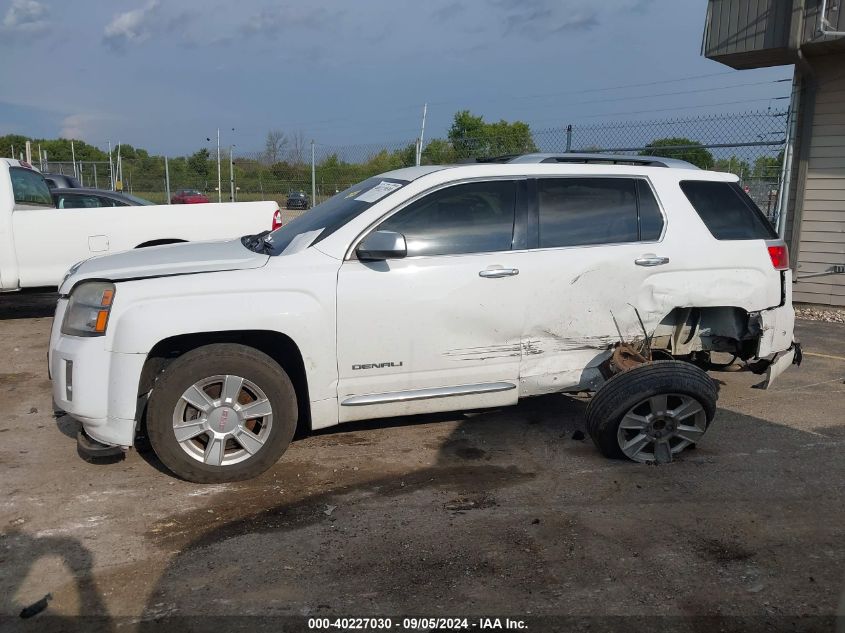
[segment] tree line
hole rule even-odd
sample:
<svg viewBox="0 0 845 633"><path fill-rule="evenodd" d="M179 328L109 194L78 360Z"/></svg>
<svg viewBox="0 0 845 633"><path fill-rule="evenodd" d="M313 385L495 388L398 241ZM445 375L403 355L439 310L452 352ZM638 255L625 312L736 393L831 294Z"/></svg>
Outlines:
<svg viewBox="0 0 845 633"><path fill-rule="evenodd" d="M474 158L538 152L530 126L522 121L505 121L489 122L465 109L455 113L445 138L435 138L425 143L421 156L421 164L450 164ZM280 193L295 189L310 189L311 179L310 148L301 132L288 133L275 129L267 133L263 150L250 156L232 157L234 179L241 190L259 193ZM317 186L325 193L331 193L379 173L413 165L416 161L416 144L412 143L395 149L370 150L352 158L337 152L326 153L322 147L316 162ZM782 161L782 153L775 157L762 156L752 164L736 156L717 159L699 142L684 137L669 137L653 140L639 153L682 159L703 168L731 172L744 177L775 178ZM171 188L194 187L208 191L216 188L217 174L216 156L207 148L201 148L191 154L168 159ZM123 143L120 149L126 180L134 191L162 191L165 177L164 157ZM39 148L46 152L49 162L69 162L71 158L71 139L32 139L21 135L0 136L0 154L20 154L29 139L35 156ZM73 153L78 162L107 162L109 158L107 151L79 140L73 140ZM227 191L230 178L228 148L224 148L221 164L223 191ZM100 175L101 186L108 182L108 173L104 170Z"/></svg>

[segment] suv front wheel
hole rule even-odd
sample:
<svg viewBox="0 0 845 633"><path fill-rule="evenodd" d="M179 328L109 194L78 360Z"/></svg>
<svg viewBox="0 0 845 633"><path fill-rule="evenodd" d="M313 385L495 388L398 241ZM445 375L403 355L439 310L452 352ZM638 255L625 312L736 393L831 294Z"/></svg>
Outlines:
<svg viewBox="0 0 845 633"><path fill-rule="evenodd" d="M626 458L640 462L666 463L686 448L696 444L708 429L716 410L717 390L712 380L704 371L690 364L679 361L656 361L615 375L600 388L591 401L586 412L588 430L594 442L605 456L613 458Z"/></svg>
<svg viewBox="0 0 845 633"><path fill-rule="evenodd" d="M177 358L159 375L152 392L148 409L147 430L152 447L165 466L181 478L198 483L218 483L252 478L270 468L284 453L294 435L297 419L296 395L289 377L273 359L256 349L236 344L213 344L192 350Z"/></svg>

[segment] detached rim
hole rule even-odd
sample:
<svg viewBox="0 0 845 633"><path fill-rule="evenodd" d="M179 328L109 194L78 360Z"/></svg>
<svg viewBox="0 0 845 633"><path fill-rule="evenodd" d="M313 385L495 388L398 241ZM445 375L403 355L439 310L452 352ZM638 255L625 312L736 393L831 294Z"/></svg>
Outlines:
<svg viewBox="0 0 845 633"><path fill-rule="evenodd" d="M185 390L174 408L173 417L173 432L181 449L194 460L210 466L224 467L240 463L251 458L263 448L269 437L272 428L273 412L271 403L264 391L254 383L240 376L228 374L212 376L198 381Z"/></svg>
<svg viewBox="0 0 845 633"><path fill-rule="evenodd" d="M619 447L626 457L638 462L656 462L661 463L671 461L672 457L698 441L707 430L707 416L703 405L693 397L685 394L669 393L655 395L644 399L633 407L623 416L617 431L617 439Z"/></svg>

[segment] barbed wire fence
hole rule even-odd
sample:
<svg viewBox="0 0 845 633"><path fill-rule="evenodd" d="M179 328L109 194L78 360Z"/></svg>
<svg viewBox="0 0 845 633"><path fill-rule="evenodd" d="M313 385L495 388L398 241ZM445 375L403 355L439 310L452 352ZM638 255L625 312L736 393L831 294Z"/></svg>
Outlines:
<svg viewBox="0 0 845 633"><path fill-rule="evenodd" d="M607 122L583 125L576 124L532 131L527 136L510 135L427 140L421 152L421 164L452 163L499 155L532 152L572 153L579 152L633 155L648 154L687 160L705 168L736 173L748 193L771 218L775 214L786 134L787 112L770 110L642 121ZM107 188L117 187L157 203L167 202L169 195L180 189L196 189L207 193L212 201L276 199L282 208L290 191L302 191L320 202L362 180L386 171L416 165L416 139L352 145L306 144L297 138L282 140L270 150L252 152L222 151L219 194L216 158L179 157L166 159L159 156L121 160L121 180L109 162L48 162L40 166L44 171L76 175L84 186Z"/></svg>

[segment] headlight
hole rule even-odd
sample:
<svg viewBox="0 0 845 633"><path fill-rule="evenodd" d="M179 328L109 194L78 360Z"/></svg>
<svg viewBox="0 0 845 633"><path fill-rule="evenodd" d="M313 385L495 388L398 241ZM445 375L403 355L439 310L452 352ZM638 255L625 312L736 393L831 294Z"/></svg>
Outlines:
<svg viewBox="0 0 845 633"><path fill-rule="evenodd" d="M86 282L77 286L71 293L61 330L62 334L87 337L104 335L106 330L111 306L114 298L115 290L114 284L106 282Z"/></svg>

